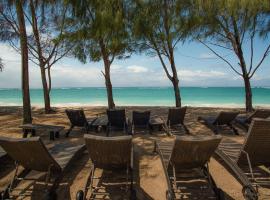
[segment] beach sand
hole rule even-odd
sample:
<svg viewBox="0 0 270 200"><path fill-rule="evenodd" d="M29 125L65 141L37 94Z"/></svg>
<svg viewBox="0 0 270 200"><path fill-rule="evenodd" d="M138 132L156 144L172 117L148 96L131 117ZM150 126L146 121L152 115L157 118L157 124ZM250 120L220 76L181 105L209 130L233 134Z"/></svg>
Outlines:
<svg viewBox="0 0 270 200"><path fill-rule="evenodd" d="M136 182L137 194L137 199L147 199L164 200L167 187L160 158L157 154L153 153L154 143L155 138L165 141L173 141L174 138L167 136L162 132L154 132L153 135L140 134L136 134L133 139L135 155L134 160L134 173ZM83 189L91 164L88 158L87 151L81 157L72 163L70 167L65 173L60 185L57 191L58 199L75 199L76 193L79 189ZM74 142L74 144L84 144L82 136L84 131L76 127L71 133L69 138L64 137L65 132L69 127L69 122L63 107L59 108L55 108L56 112L55 114L46 115L41 108L33 107L33 123L37 123L66 126L65 131L61 132L60 138L52 142L48 140L49 137L47 133L38 133L44 141L47 147L53 146L54 144L64 142ZM213 158L211 158L210 165L210 171L218 186L224 190L227 199L243 199L242 192L242 187L234 177L218 162ZM0 136L13 137L18 138L22 137L22 130L18 127L22 122L21 116L22 112L22 107L0 107ZM210 135L214 133L204 125L197 121L198 116L216 115L219 111L240 110L235 108L231 109L227 108L194 108L188 107L185 122L192 135ZM0 190L6 185L12 175L12 171L13 167L12 163L8 162L0 165ZM151 116L156 115L166 117L168 108L164 107L126 107L129 119L133 110L151 110ZM229 138L239 143L243 143L245 134L242 129L237 128L241 136L236 136L227 130L221 131L223 138ZM87 118L94 117L99 113L105 113L106 107L83 107ZM263 193L270 193L268 189L264 189ZM93 133L94 134L105 135L105 133ZM122 199L117 196L113 199ZM268 199L263 196L259 199ZM96 173L100 174L102 171L100 170ZM197 198L203 199L201 196ZM243 113L245 111L240 109Z"/></svg>

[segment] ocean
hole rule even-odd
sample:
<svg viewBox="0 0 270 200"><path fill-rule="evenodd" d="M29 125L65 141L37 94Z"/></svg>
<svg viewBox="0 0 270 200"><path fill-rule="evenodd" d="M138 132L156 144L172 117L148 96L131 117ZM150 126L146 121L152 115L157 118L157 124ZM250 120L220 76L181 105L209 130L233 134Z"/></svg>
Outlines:
<svg viewBox="0 0 270 200"><path fill-rule="evenodd" d="M182 105L193 106L237 107L244 107L245 103L244 94L244 88L240 87L181 87ZM116 87L113 89L115 105L120 106L174 106L174 95L173 88L169 87ZM106 88L100 87L90 87L88 88L54 88L51 92L51 102L52 106L106 106L107 104ZM22 105L21 90L19 89L0 89L0 106L18 106ZM270 107L270 87L258 87L253 89L253 98L254 106ZM43 106L43 96L42 89L30 89L31 97L31 104L34 106Z"/></svg>

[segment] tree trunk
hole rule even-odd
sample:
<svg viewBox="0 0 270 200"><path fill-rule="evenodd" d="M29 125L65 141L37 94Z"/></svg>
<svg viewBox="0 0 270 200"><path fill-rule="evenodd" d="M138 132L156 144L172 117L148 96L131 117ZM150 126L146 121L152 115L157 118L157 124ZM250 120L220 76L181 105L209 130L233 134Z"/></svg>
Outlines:
<svg viewBox="0 0 270 200"><path fill-rule="evenodd" d="M181 102L180 91L179 87L178 83L179 85L179 80L177 78L173 77L172 83L173 83L175 98L175 103L176 107L181 107Z"/></svg>
<svg viewBox="0 0 270 200"><path fill-rule="evenodd" d="M252 100L252 91L250 83L250 80L248 76L244 76L246 77L243 77L245 86L245 99L246 97L245 101L246 109L247 112L251 112L253 111Z"/></svg>
<svg viewBox="0 0 270 200"><path fill-rule="evenodd" d="M46 75L45 67L43 66L41 67L40 68L41 72L41 76L43 89L44 102L45 106L45 113L47 114L51 113L50 98L48 86L47 82Z"/></svg>
<svg viewBox="0 0 270 200"><path fill-rule="evenodd" d="M170 45L169 47L170 57L170 59L171 67L173 75L172 80L173 85L174 89L175 97L175 101L176 107L181 107L181 98L179 84L178 76L177 71L174 60L174 54L173 50Z"/></svg>
<svg viewBox="0 0 270 200"><path fill-rule="evenodd" d="M23 107L23 123L32 123L31 110L30 94L29 87L29 81L28 62L28 54L27 37L25 23L23 9L21 0L16 0L16 7L17 17L19 25L20 41L21 54L22 70L22 87Z"/></svg>
<svg viewBox="0 0 270 200"><path fill-rule="evenodd" d="M50 98L49 91L47 83L46 72L43 54L42 51L41 43L40 42L40 36L38 28L37 19L35 9L36 11L33 0L30 0L30 5L32 17L32 28L34 35L37 48L37 50L39 62L41 72L41 76L42 82L44 99L45 113L48 114L51 112L50 102Z"/></svg>
<svg viewBox="0 0 270 200"><path fill-rule="evenodd" d="M113 98L113 94L111 81L110 76L110 64L108 60L109 59L105 60L104 59L105 75L104 73L106 87L107 91L108 104L108 108L110 109L114 109L115 107L114 101Z"/></svg>

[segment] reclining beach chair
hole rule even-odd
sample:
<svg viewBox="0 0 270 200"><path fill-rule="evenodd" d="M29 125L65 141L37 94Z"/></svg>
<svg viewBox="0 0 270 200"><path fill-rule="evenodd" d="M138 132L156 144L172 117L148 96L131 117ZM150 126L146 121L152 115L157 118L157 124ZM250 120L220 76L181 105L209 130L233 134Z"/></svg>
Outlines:
<svg viewBox="0 0 270 200"><path fill-rule="evenodd" d="M68 138L69 134L75 126L80 127L84 127L86 129L87 133L91 128L92 123L98 118L86 119L84 112L84 110L82 109L75 110L71 109L65 109L66 113L70 121L71 125L66 135Z"/></svg>
<svg viewBox="0 0 270 200"><path fill-rule="evenodd" d="M253 118L258 118L265 119L269 117L270 117L270 110L256 110L255 112L248 116L237 116L235 120L236 122L246 129L246 131L247 131L251 122Z"/></svg>
<svg viewBox="0 0 270 200"><path fill-rule="evenodd" d="M129 122L127 118L126 119L126 114L125 109L108 109L107 112L108 121L107 128L107 137L111 131L114 130L121 130L125 133L128 134L129 130Z"/></svg>
<svg viewBox="0 0 270 200"><path fill-rule="evenodd" d="M138 112L140 111L133 111L132 114L132 134L134 134L135 130L138 129L143 129L149 131L150 129L149 125L150 115L150 111Z"/></svg>
<svg viewBox="0 0 270 200"><path fill-rule="evenodd" d="M186 197L192 199L204 199L202 194L206 194L210 195L211 197L215 197L222 198L222 191L218 189L209 171L208 164L211 156L213 155L221 140L221 136L216 135L212 136L195 136L188 135L184 136L176 136L174 143L156 142L156 146L162 162L166 177L168 188L166 195L167 200L176 199L181 199L184 192L185 194L185 189L188 189L188 183L195 182L199 180L204 182L204 184L208 190L208 194L206 190L202 190L202 187L195 186L195 191L190 193L191 196ZM194 185L189 187L191 188L194 187ZM198 194L197 198L194 196ZM187 184L186 188L183 187Z"/></svg>
<svg viewBox="0 0 270 200"><path fill-rule="evenodd" d="M54 146L51 150L51 154L49 152L39 137L23 138L19 139L11 138L0 137L0 144L7 153L15 162L15 172L13 178L8 187L2 194L2 199L15 199L19 197L23 197L31 195L30 187L35 185L36 181L40 182L42 180L30 178L26 175L32 170L39 172L43 175L38 177L40 178L45 177L45 188L43 192L45 199L56 199L55 190L61 178L63 170L67 167L71 160L84 145L76 146L62 145ZM33 181L25 188L19 188L22 181ZM18 172L19 166L21 166L25 169L23 173ZM59 154L59 150L64 151Z"/></svg>
<svg viewBox="0 0 270 200"><path fill-rule="evenodd" d="M240 112L226 112L222 111L215 117L198 117L198 120L204 122L208 127L212 129L215 134L219 134L218 133L220 127L225 125L229 127L236 135L238 135L238 131L234 128L232 124L234 121L236 117L239 113Z"/></svg>
<svg viewBox="0 0 270 200"><path fill-rule="evenodd" d="M246 199L258 199L258 187L263 186L270 186L269 172L270 166L270 120L266 119L258 119L254 118L251 124L243 145L237 146L231 143L228 145L222 142L217 150L216 149L216 154L222 163L225 164L236 177L243 187L242 193ZM268 169L268 171L264 169Z"/></svg>
<svg viewBox="0 0 270 200"><path fill-rule="evenodd" d="M106 186L117 181L117 187L119 190L121 185L125 185L125 189L122 194L126 195L130 188L130 195L131 199L136 199L136 194L133 189L133 163L132 158L133 160L132 136L128 136L106 137L90 135L84 135L86 146L88 150L89 156L92 163L91 172L89 176L85 186L84 191L80 190L77 193L76 200L85 200L88 195L86 194L89 192L90 199L95 199L101 196L105 199L112 199L109 192L106 192ZM101 177L97 177L95 173L97 168L103 169L103 173ZM112 171L112 177L103 177L104 171ZM121 178L120 180L116 180L117 174L119 175L120 172L126 176Z"/></svg>
<svg viewBox="0 0 270 200"><path fill-rule="evenodd" d="M184 120L185 116L187 107L183 107L179 108L170 108L168 113L168 117L166 123L164 123L164 130L169 134L177 133L178 129L182 127L183 127L186 133L189 133L189 131L186 126L185 127Z"/></svg>

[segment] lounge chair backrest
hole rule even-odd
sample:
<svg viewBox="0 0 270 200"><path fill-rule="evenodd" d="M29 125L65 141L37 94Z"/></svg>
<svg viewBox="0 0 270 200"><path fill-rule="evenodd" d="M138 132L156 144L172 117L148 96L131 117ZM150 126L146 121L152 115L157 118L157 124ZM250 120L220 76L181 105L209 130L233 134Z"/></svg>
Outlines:
<svg viewBox="0 0 270 200"><path fill-rule="evenodd" d="M132 121L135 126L147 126L149 124L150 116L150 111L138 112L140 111L133 111L132 116Z"/></svg>
<svg viewBox="0 0 270 200"><path fill-rule="evenodd" d="M132 136L126 136L108 137L89 135L84 135L86 146L88 150L89 156L92 162L94 163L95 167L106 168L110 169L115 168L125 168L130 165L131 161L132 147Z"/></svg>
<svg viewBox="0 0 270 200"><path fill-rule="evenodd" d="M61 170L61 168L58 164L53 158L50 154L40 138L39 137L23 138L17 139L19 138L12 138L0 137L0 144L10 157L25 168L27 169L39 171L44 172L48 171L48 170L51 165L54 170Z"/></svg>
<svg viewBox="0 0 270 200"><path fill-rule="evenodd" d="M270 120L268 119L262 119L254 118L249 128L242 150L248 153L251 163L252 166L265 165L266 165L270 166ZM242 152L240 152L237 163L238 162L239 165L247 165L248 163L246 154Z"/></svg>
<svg viewBox="0 0 270 200"><path fill-rule="evenodd" d="M251 123L252 119L255 118L260 118L264 119L270 116L270 110L256 110L253 114L248 117L246 121L247 123Z"/></svg>
<svg viewBox="0 0 270 200"><path fill-rule="evenodd" d="M191 169L204 167L205 165L213 154L215 150L218 146L221 140L221 136L216 135L214 136L177 136L175 142L172 154L170 160L170 162L174 165L176 169Z"/></svg>
<svg viewBox="0 0 270 200"><path fill-rule="evenodd" d="M124 127L124 125L126 121L125 109L110 109L112 110L107 110L108 121L110 125L111 126L120 128Z"/></svg>
<svg viewBox="0 0 270 200"><path fill-rule="evenodd" d="M184 123L184 119L186 112L187 107L182 107L180 108L170 108L168 114L167 124L172 126L175 125L182 124Z"/></svg>
<svg viewBox="0 0 270 200"><path fill-rule="evenodd" d="M225 112L221 111L217 117L214 123L214 124L219 125L225 125L231 123L236 117L239 113L240 112Z"/></svg>
<svg viewBox="0 0 270 200"><path fill-rule="evenodd" d="M77 126L82 127L86 125L87 121L83 110L82 109L76 110L71 109L67 109L66 112L67 115L70 121L73 126Z"/></svg>

